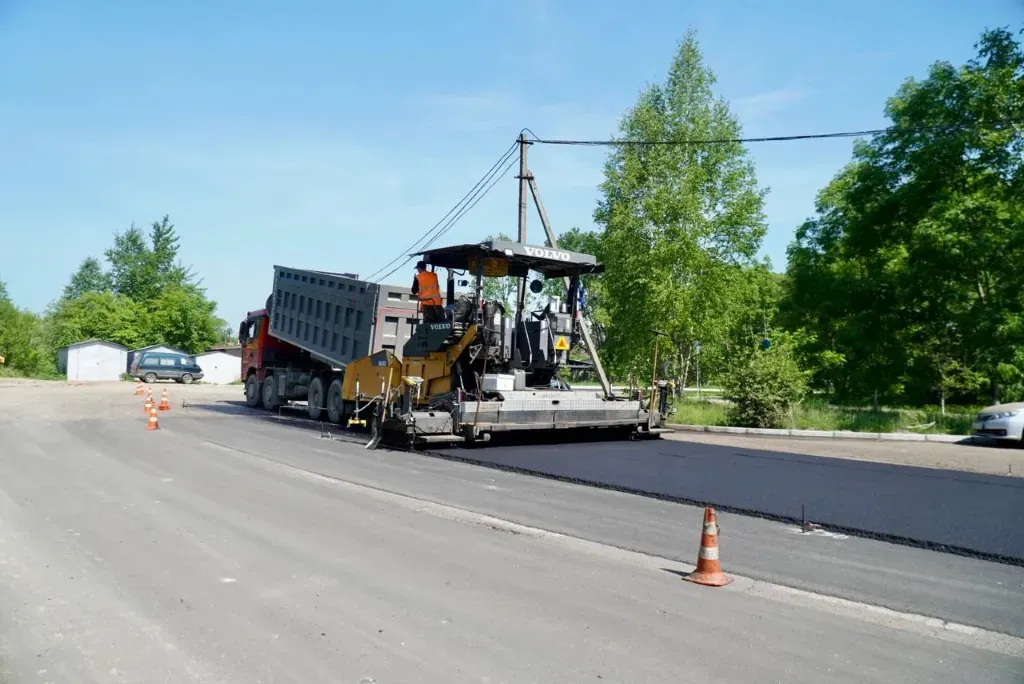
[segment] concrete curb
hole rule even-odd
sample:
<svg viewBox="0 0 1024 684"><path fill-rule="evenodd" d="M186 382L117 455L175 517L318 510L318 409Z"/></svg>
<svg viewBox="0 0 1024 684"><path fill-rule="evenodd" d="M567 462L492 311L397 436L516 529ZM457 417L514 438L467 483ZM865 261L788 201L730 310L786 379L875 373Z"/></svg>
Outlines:
<svg viewBox="0 0 1024 684"><path fill-rule="evenodd" d="M932 442L970 444L974 443L974 438L968 435L927 434L917 433L874 433L847 431L830 431L787 429L767 429L719 426L670 424L666 426L676 431L754 436L799 438L810 439L822 439L907 442Z"/></svg>

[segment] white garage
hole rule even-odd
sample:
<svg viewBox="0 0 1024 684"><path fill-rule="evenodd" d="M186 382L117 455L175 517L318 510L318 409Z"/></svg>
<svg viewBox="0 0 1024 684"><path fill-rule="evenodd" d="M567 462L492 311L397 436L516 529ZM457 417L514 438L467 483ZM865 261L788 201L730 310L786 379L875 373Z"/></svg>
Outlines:
<svg viewBox="0 0 1024 684"><path fill-rule="evenodd" d="M237 347L217 347L193 356L203 372L203 377L201 382L213 384L226 385L240 380L241 368L241 350Z"/></svg>
<svg viewBox="0 0 1024 684"><path fill-rule="evenodd" d="M75 343L58 350L58 365L66 375L68 381L92 382L109 381L119 381L125 370L128 352L127 348L119 344L102 340L93 339Z"/></svg>

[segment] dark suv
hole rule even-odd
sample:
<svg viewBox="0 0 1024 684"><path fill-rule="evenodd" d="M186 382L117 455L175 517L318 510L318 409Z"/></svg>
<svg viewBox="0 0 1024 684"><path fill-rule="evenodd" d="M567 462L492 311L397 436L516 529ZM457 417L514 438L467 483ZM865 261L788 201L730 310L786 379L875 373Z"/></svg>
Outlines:
<svg viewBox="0 0 1024 684"><path fill-rule="evenodd" d="M203 372L192 357L183 354L170 352L146 352L134 358L131 374L133 378L140 378L147 383L152 383L158 380L173 380L180 383L189 384L195 380L202 380Z"/></svg>

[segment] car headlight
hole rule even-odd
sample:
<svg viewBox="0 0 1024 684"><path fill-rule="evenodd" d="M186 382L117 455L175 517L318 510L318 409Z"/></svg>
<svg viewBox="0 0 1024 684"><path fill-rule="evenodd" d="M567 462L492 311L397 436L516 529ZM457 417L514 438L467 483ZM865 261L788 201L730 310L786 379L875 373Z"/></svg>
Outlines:
<svg viewBox="0 0 1024 684"><path fill-rule="evenodd" d="M1006 418L1013 417L1018 415L1022 412L1019 410L1010 410L1008 411L1002 411L989 414L993 419Z"/></svg>

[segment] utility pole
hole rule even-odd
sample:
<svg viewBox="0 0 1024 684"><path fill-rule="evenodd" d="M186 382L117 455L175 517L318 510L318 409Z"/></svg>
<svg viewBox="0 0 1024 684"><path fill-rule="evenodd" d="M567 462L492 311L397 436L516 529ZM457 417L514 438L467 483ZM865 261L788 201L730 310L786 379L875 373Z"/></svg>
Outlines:
<svg viewBox="0 0 1024 684"><path fill-rule="evenodd" d="M519 146L519 168L518 227L517 242L525 245L527 237L527 185L528 181L527 154L528 144L525 133L523 131L518 138ZM516 332L513 336L513 363L517 368L522 366L521 356L518 347L518 341L519 331L523 329L527 276L517 278L516 312L514 318Z"/></svg>
<svg viewBox="0 0 1024 684"><path fill-rule="evenodd" d="M519 137L519 166L518 229L517 241L521 244L525 244L527 239L527 190L529 179L529 173L527 165L527 151L529 143L527 142L525 133L521 133ZM525 305L526 277L518 279L517 292L517 309L521 312Z"/></svg>

